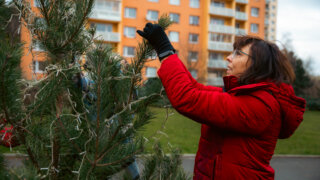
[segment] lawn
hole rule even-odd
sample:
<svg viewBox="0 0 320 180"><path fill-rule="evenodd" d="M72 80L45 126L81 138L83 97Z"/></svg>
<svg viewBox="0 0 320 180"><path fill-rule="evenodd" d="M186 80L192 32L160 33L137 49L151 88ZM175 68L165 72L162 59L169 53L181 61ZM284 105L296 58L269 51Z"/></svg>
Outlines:
<svg viewBox="0 0 320 180"><path fill-rule="evenodd" d="M179 147L183 153L196 153L198 142L200 135L200 124L186 118L179 114L173 109L169 109L169 115L166 121L166 109L158 108L151 108L151 111L155 113L155 118L151 120L151 123L146 126L143 132L141 132L144 136L152 142L159 137L164 148L168 149L167 148L171 146L175 147ZM283 140L279 140L276 149L275 154L291 154L320 155L320 111L307 111L304 116L304 120L293 136L288 139ZM9 148L0 147L0 153L9 152ZM165 121L164 129L161 127ZM12 149L15 150L19 150L20 147ZM149 142L148 151L151 147Z"/></svg>
<svg viewBox="0 0 320 180"><path fill-rule="evenodd" d="M304 116L304 120L293 136L292 135L289 139L279 140L274 154L305 154L320 155L320 111L307 111ZM165 128L163 131L168 137L162 135L160 140L164 145L169 143L173 146L178 147L182 150L182 153L196 153L199 138L200 134L200 124L193 121L184 117L173 110L170 110L172 114L168 119L166 123ZM156 118L148 125L144 133L147 138L149 136L161 128L161 125L165 118L166 113L165 109L156 108L152 108L152 111L156 114Z"/></svg>

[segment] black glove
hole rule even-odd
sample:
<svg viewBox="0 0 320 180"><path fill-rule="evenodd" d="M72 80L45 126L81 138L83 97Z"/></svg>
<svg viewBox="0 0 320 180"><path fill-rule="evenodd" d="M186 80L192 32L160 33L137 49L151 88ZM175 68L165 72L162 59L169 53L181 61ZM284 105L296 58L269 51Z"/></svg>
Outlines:
<svg viewBox="0 0 320 180"><path fill-rule="evenodd" d="M175 53L175 50L169 40L166 34L161 26L157 24L147 23L143 31L137 30L137 33L144 38L148 40L148 41L156 51L160 60L160 61L166 57L170 55Z"/></svg>

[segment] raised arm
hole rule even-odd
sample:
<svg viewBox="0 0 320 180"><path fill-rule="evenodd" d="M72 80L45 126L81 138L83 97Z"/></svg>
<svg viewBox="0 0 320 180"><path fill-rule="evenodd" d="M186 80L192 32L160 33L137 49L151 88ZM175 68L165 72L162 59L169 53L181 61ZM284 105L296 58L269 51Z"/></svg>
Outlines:
<svg viewBox="0 0 320 180"><path fill-rule="evenodd" d="M214 126L222 129L235 131L250 134L258 134L263 132L271 123L272 111L265 103L258 98L249 95L237 96L232 95L218 91L210 91L201 89L194 85L194 81L189 77L189 73L176 55L171 55L163 62L158 72L160 78L166 91L168 97L173 107L182 114L200 123L206 124L210 126Z"/></svg>

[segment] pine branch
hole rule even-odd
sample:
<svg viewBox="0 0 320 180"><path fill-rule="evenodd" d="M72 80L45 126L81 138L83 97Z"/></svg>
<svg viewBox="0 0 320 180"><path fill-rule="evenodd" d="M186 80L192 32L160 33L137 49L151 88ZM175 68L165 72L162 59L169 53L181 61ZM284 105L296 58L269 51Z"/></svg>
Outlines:
<svg viewBox="0 0 320 180"><path fill-rule="evenodd" d="M120 163L128 159L133 157L133 156L142 152L143 150L144 149L140 149L134 152L135 153L130 154L119 160L113 162L102 164L96 164L97 167L109 166L111 165Z"/></svg>
<svg viewBox="0 0 320 180"><path fill-rule="evenodd" d="M99 61L99 63L97 71L98 80L97 99L97 106L96 104L97 110L96 127L96 134L97 134L96 138L95 151L95 157L94 164L93 166L97 165L96 164L99 151L99 138L100 122L100 114L101 106L100 108L101 100L101 79L101 61Z"/></svg>
<svg viewBox="0 0 320 180"><path fill-rule="evenodd" d="M137 58L133 60L133 66L134 64L133 71L134 75L138 72L141 72L142 69L147 60L148 56L152 54L152 50L153 50L152 46L145 40L143 40L143 42L138 44L138 51L136 52L136 56ZM168 15L162 15L157 23L165 30L173 23ZM139 82L139 79L134 76L131 80L131 85L129 93L129 95L127 103L128 104L131 102L135 84L137 83L137 79Z"/></svg>
<svg viewBox="0 0 320 180"><path fill-rule="evenodd" d="M5 93L1 95L2 104L2 108L5 114L6 119L9 123L15 127L16 127L19 137L20 142L25 145L27 152L32 162L36 168L38 172L40 172L40 168L38 163L30 148L27 144L25 138L25 136L23 132L15 122L11 120L8 109L7 108L6 101L4 98L7 93L4 87L5 87L4 80L3 78L5 77L4 74L7 63L9 59L9 57L7 56L3 65L2 70L1 69L2 74L0 78L2 92Z"/></svg>
<svg viewBox="0 0 320 180"><path fill-rule="evenodd" d="M41 7L40 10L45 18L48 25L49 27L50 25L50 20L48 16L48 11L45 6L44 1L45 0L40 0Z"/></svg>
<svg viewBox="0 0 320 180"><path fill-rule="evenodd" d="M72 35L70 37L61 47L61 49L65 48L74 38L79 32L81 28L82 27L84 22L87 18L89 11L91 11L91 10L94 0L89 0L87 9L86 10L83 16L83 17L79 23L78 27L76 29Z"/></svg>

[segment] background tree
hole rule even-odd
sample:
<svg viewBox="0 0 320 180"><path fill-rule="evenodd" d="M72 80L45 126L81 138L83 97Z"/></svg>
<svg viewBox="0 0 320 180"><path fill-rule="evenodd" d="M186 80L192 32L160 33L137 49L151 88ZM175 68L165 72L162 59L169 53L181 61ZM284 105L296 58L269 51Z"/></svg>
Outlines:
<svg viewBox="0 0 320 180"><path fill-rule="evenodd" d="M319 96L320 92L319 80L320 79L315 76L312 75L312 59L303 60L296 55L294 49L293 51L292 41L290 37L290 34L285 34L284 37L284 43L282 51L283 51L294 67L296 78L293 84L294 92L295 90L296 95L305 98L307 101L307 107L311 110L320 110L320 100Z"/></svg>

